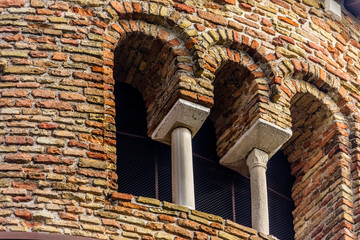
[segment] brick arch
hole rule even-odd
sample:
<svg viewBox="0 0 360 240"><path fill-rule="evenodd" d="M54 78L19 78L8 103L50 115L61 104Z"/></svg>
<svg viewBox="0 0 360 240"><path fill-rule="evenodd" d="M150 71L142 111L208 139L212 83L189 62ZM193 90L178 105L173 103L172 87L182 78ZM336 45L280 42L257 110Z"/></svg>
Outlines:
<svg viewBox="0 0 360 240"><path fill-rule="evenodd" d="M183 32L182 37L189 50L191 50L195 68L194 70L195 76L200 76L206 70L204 66L205 62L201 54L196 54L196 51L205 52L209 45L217 44L229 46L247 51L255 59L261 60L265 74L271 79L278 77L282 78L288 75L304 75L310 77L316 75L318 79L316 85L320 88L331 90L335 94L339 89L340 80L347 80L352 79L352 75L337 68L337 60L332 57L323 56L319 58L327 62L322 69L319 63L321 61L316 54L312 53L309 57L305 59L304 54L314 51L324 52L326 47L326 43L317 44L310 41L305 44L299 43L295 40L282 35L277 37L271 33L271 24L267 18L263 17L262 25L267 27L266 34L254 31L246 27L249 23L244 19L237 19L241 22L228 21L221 15L183 4L154 3L150 6L148 2L123 2L111 1L110 5L113 12L113 21L119 18L124 19L142 19L164 25L170 26L178 31ZM184 24L184 22L190 23L186 18L187 15L197 15L201 21L195 25L196 30L189 24ZM254 38L269 42L273 41L276 49L270 50L261 44L260 40L254 40ZM336 34L336 39L345 45L353 45L350 47L359 47L354 40L347 42ZM297 27L299 24L286 17L278 17L278 20ZM285 49L290 44L296 45L298 53ZM272 89L276 89L276 86L271 86L277 81L272 81L270 85ZM315 24L319 26L319 21L315 20ZM353 106L349 106L346 111L348 111ZM351 23L351 20L345 19ZM327 46L334 50L333 47Z"/></svg>
<svg viewBox="0 0 360 240"><path fill-rule="evenodd" d="M166 114L179 97L210 107L213 103L210 90L206 92L193 75L192 68L192 59L188 50L179 36L171 30L161 25L148 23L144 21L136 20L120 20L119 22L110 24L104 38L110 43L107 46L110 58L109 60L115 59L110 67L114 69L114 74L115 78L108 81L107 91L104 96L108 100L106 106L110 121L109 128L113 128L114 120L113 121L114 111L113 96L112 91L114 87L115 80L127 82L139 90L142 94L148 110L148 133L150 136L154 129ZM135 54L134 57L128 54L131 52Z"/></svg>
<svg viewBox="0 0 360 240"><path fill-rule="evenodd" d="M262 69L266 76L270 78L275 74L273 65L272 61L276 60L276 56L271 52L261 45L259 41L250 37L249 35L241 33L233 29L229 28L218 27L214 29L209 28L201 32L200 36L195 38L190 39L199 50L199 51L204 52L206 57L210 48L214 46L219 46L224 47L228 49L226 53L231 50L245 52L253 59L254 63L258 64ZM200 75L208 75L206 72L210 70L206 68L207 60L199 54L194 59L197 68L195 74L199 76ZM227 57L231 58L230 55Z"/></svg>
<svg viewBox="0 0 360 240"><path fill-rule="evenodd" d="M277 67L281 69L281 71L274 71L279 75L275 75L275 76L270 83L271 89L271 95L272 101L277 102L279 96L278 94L284 92L281 90L283 83L284 79L293 79L302 80L315 86L321 91L324 92L335 101L340 108L342 113L347 116L351 112L358 112L354 107L354 103L351 103L351 98L357 101L356 97L344 84L348 79L343 76L341 78L341 74L336 74L328 71L324 69L318 65L310 62L300 61L292 59L290 61L284 60L278 62Z"/></svg>
<svg viewBox="0 0 360 240"><path fill-rule="evenodd" d="M347 120L342 113L340 109L329 95L322 92L313 85L307 82L300 80L289 80L287 79L283 81L283 90L287 93L288 99L289 118L292 120L292 126L293 136L282 148L291 164L291 169L292 173L296 178L292 191L292 196L295 202L294 219L294 226L296 234L296 239L314 239L331 235L340 236L347 230L352 237L353 227L346 223L344 213L350 214L352 219L352 210L348 207L353 203L345 201L342 196L346 195L346 188L352 189L349 169L351 162L347 155L350 149L349 142L349 128ZM335 217L340 219L336 228L330 231L330 224L325 221L330 217ZM336 192L329 190L340 186L344 186ZM323 202L320 206L315 202Z"/></svg>
<svg viewBox="0 0 360 240"><path fill-rule="evenodd" d="M236 141L259 117L263 117L267 111L261 108L261 105L269 103L268 93L268 82L261 66L257 64L251 56L246 51L242 51L219 45L212 45L203 55L205 72L198 78L202 81L202 85L211 90L214 94L214 106L211 112L210 117L215 125L217 141L217 152L220 157L224 155L233 145Z"/></svg>

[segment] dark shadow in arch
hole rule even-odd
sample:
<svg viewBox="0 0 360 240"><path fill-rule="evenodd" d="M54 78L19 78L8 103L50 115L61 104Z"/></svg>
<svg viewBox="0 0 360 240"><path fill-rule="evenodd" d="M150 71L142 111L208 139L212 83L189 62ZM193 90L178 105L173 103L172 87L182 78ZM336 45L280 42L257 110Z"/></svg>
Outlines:
<svg viewBox="0 0 360 240"><path fill-rule="evenodd" d="M127 84L117 82L114 90L116 109L117 145L117 168L119 192L129 193L134 195L155 198L171 202L171 151L169 146L156 142L147 136L146 108L142 96L139 91Z"/></svg>

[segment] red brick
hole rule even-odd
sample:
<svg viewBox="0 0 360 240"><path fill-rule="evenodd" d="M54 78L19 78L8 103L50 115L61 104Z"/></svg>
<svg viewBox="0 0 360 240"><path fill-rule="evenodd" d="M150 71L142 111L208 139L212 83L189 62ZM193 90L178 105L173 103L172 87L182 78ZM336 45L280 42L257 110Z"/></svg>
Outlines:
<svg viewBox="0 0 360 240"><path fill-rule="evenodd" d="M13 201L17 203L22 202L29 202L33 200L31 196L16 196L12 198Z"/></svg>
<svg viewBox="0 0 360 240"><path fill-rule="evenodd" d="M66 102L56 101L52 101L48 100L46 101L42 101L35 103L36 107L51 109L64 110L72 110L72 105Z"/></svg>
<svg viewBox="0 0 360 240"><path fill-rule="evenodd" d="M65 212L60 212L58 213L60 218L62 219L74 221L77 221L78 217L77 215Z"/></svg>
<svg viewBox="0 0 360 240"><path fill-rule="evenodd" d="M271 27L272 25L270 21L266 18L262 18L261 24L265 26L266 27Z"/></svg>
<svg viewBox="0 0 360 240"><path fill-rule="evenodd" d="M195 8L193 6L189 6L184 4L177 4L179 3L173 5L173 6L175 9L179 11L188 13L193 14L195 12Z"/></svg>
<svg viewBox="0 0 360 240"><path fill-rule="evenodd" d="M87 9L76 7L71 7L71 11L80 15L85 16L94 16L95 14L91 9Z"/></svg>
<svg viewBox="0 0 360 240"><path fill-rule="evenodd" d="M0 7L6 8L9 7L21 7L25 5L26 1L24 0L0 0Z"/></svg>
<svg viewBox="0 0 360 240"><path fill-rule="evenodd" d="M26 82L22 82L24 83L17 83L16 86L18 88L36 88L40 87L40 84L38 83Z"/></svg>
<svg viewBox="0 0 360 240"><path fill-rule="evenodd" d="M37 9L37 14L40 15L50 15L48 16L53 15L54 15L54 12L48 9Z"/></svg>
<svg viewBox="0 0 360 240"><path fill-rule="evenodd" d="M73 19L69 21L70 25L75 26L90 26L91 24L91 22L86 20L75 20Z"/></svg>
<svg viewBox="0 0 360 240"><path fill-rule="evenodd" d="M103 77L101 74L90 73L80 72L74 72L74 78L78 78L82 79L89 80L96 82L102 82L104 78Z"/></svg>
<svg viewBox="0 0 360 240"><path fill-rule="evenodd" d="M70 71L62 69L54 69L49 71L49 75L63 77L69 77L71 75Z"/></svg>
<svg viewBox="0 0 360 240"><path fill-rule="evenodd" d="M159 221L163 222L167 222L174 223L175 221L175 220L172 216L166 215L159 215L158 218Z"/></svg>
<svg viewBox="0 0 360 240"><path fill-rule="evenodd" d="M6 136L5 139L5 143L8 145L33 145L34 143L34 139L32 137L16 136Z"/></svg>
<svg viewBox="0 0 360 240"><path fill-rule="evenodd" d="M54 167L54 173L65 174L70 175L74 175L76 173L76 169L72 167L60 165L61 166L58 166Z"/></svg>
<svg viewBox="0 0 360 240"><path fill-rule="evenodd" d="M292 25L296 27L299 27L299 24L296 22L292 20L291 19L286 17L278 16L278 19Z"/></svg>
<svg viewBox="0 0 360 240"><path fill-rule="evenodd" d="M29 54L31 57L36 58L44 58L48 57L48 54L46 52L38 51L30 51Z"/></svg>
<svg viewBox="0 0 360 240"><path fill-rule="evenodd" d="M119 206L122 206L128 208L141 210L145 211L148 209L144 206L140 205L129 202L121 202L120 201Z"/></svg>
<svg viewBox="0 0 360 240"><path fill-rule="evenodd" d="M47 164L57 164L62 163L61 159L52 155L38 155L33 157L33 161L36 163Z"/></svg>
<svg viewBox="0 0 360 240"><path fill-rule="evenodd" d="M115 1L111 1L110 4L116 11L118 13L119 17L124 17L125 13L125 11L123 5L119 2Z"/></svg>
<svg viewBox="0 0 360 240"><path fill-rule="evenodd" d="M22 171L22 166L17 164L1 164L0 167L0 171Z"/></svg>
<svg viewBox="0 0 360 240"><path fill-rule="evenodd" d="M61 92L59 95L59 99L61 100L70 101L80 102L84 102L86 101L86 97L84 95L76 93Z"/></svg>
<svg viewBox="0 0 360 240"><path fill-rule="evenodd" d="M252 6L250 4L242 2L242 3L239 4L239 7L244 10L250 12L252 10Z"/></svg>
<svg viewBox="0 0 360 240"><path fill-rule="evenodd" d="M12 185L14 188L18 188L30 190L34 190L37 189L37 185L35 183L21 182L13 182Z"/></svg>
<svg viewBox="0 0 360 240"><path fill-rule="evenodd" d="M107 178L107 176L106 172L97 171L84 169L81 169L77 170L77 172L78 174L90 177L92 177L105 178L103 179ZM115 196L115 198L119 198L117 197Z"/></svg>
<svg viewBox="0 0 360 240"><path fill-rule="evenodd" d="M4 157L5 162L18 163L29 163L31 160L32 156L28 154L22 153L19 153L15 154L9 154Z"/></svg>
<svg viewBox="0 0 360 240"><path fill-rule="evenodd" d="M194 230L198 230L200 228L200 224L192 221L183 219L179 219L177 222L178 225L182 227Z"/></svg>
<svg viewBox="0 0 360 240"><path fill-rule="evenodd" d="M167 232L173 233L174 234L179 235L186 238L191 238L192 236L192 234L187 230L183 228L167 223L165 224L164 225L164 230Z"/></svg>
<svg viewBox="0 0 360 240"><path fill-rule="evenodd" d="M284 2L285 1L277 0L271 0L271 2L272 2L287 9L290 9L290 5Z"/></svg>
<svg viewBox="0 0 360 240"><path fill-rule="evenodd" d="M87 148L87 144L73 140L71 140L68 142L68 146L70 147L74 147Z"/></svg>
<svg viewBox="0 0 360 240"><path fill-rule="evenodd" d="M102 220L102 224L106 226L110 226L120 229L120 225L117 221L117 220L103 218Z"/></svg>
<svg viewBox="0 0 360 240"><path fill-rule="evenodd" d="M56 147L51 147L51 146L47 148L46 151L47 154L58 155L62 154L61 153L61 149Z"/></svg>
<svg viewBox="0 0 360 240"><path fill-rule="evenodd" d="M330 33L331 31L330 26L322 19L314 17L311 17L311 18L314 23L315 24L319 26L325 30L326 31Z"/></svg>
<svg viewBox="0 0 360 240"><path fill-rule="evenodd" d="M208 239L208 235L204 233L200 232L194 232L194 239L197 240L206 240Z"/></svg>
<svg viewBox="0 0 360 240"><path fill-rule="evenodd" d="M9 42L16 42L24 40L24 36L19 34L15 34L17 35L6 36L2 37L3 40Z"/></svg>
<svg viewBox="0 0 360 240"><path fill-rule="evenodd" d="M287 36L281 35L280 34L279 38L292 44L295 44L295 41L291 38Z"/></svg>
<svg viewBox="0 0 360 240"><path fill-rule="evenodd" d="M111 198L111 199L115 201L116 200L118 200L131 201L133 196L131 194L127 194L123 193L113 192Z"/></svg>
<svg viewBox="0 0 360 240"><path fill-rule="evenodd" d="M50 123L39 123L38 126L38 128L43 129L56 129L58 128L58 124Z"/></svg>
<svg viewBox="0 0 360 240"><path fill-rule="evenodd" d="M56 10L61 10L65 11L69 10L69 7L67 3L60 2L56 2L48 7L51 9Z"/></svg>
<svg viewBox="0 0 360 240"><path fill-rule="evenodd" d="M17 33L19 32L19 28L17 27L0 27L0 32L6 32ZM4 0L0 0L1 1L5 1ZM13 0L8 0L11 1ZM1 2L0 3L1 5Z"/></svg>
<svg viewBox="0 0 360 240"><path fill-rule="evenodd" d="M89 158L91 158L105 160L107 159L106 154L99 153L93 152L88 152L86 153Z"/></svg>
<svg viewBox="0 0 360 240"><path fill-rule="evenodd" d="M20 107L31 107L34 101L35 100L29 99L19 99L18 101L17 99L15 106Z"/></svg>
<svg viewBox="0 0 360 240"><path fill-rule="evenodd" d="M15 212L14 210L14 215L18 217L22 218L28 221L32 220L31 219L31 212L27 210L16 210Z"/></svg>
<svg viewBox="0 0 360 240"><path fill-rule="evenodd" d="M14 90L5 91L1 92L1 93L3 97L12 97L17 98L26 97L30 94L25 90L21 89L16 89Z"/></svg>
<svg viewBox="0 0 360 240"><path fill-rule="evenodd" d="M11 59L11 63L15 65L31 65L31 60L29 59L15 58L16 59Z"/></svg>
<svg viewBox="0 0 360 240"><path fill-rule="evenodd" d="M153 222L148 222L146 225L146 227L151 229L154 230L161 230L163 227L163 225L159 223Z"/></svg>
<svg viewBox="0 0 360 240"><path fill-rule="evenodd" d="M241 23L257 29L261 28L260 27L260 25L254 22L242 17L239 17L235 16L234 19L239 22Z"/></svg>
<svg viewBox="0 0 360 240"><path fill-rule="evenodd" d="M227 18L226 20L223 16L212 13L199 10L197 12L199 17L214 23L219 24L225 26L227 25Z"/></svg>
<svg viewBox="0 0 360 240"><path fill-rule="evenodd" d="M246 33L255 38L257 38L263 40L268 41L269 39L268 35L265 34L259 31L257 31L251 28L247 27L246 26L245 31Z"/></svg>
<svg viewBox="0 0 360 240"><path fill-rule="evenodd" d="M47 18L43 16L31 15L26 15L25 18L25 20L29 21L40 22L44 22L48 19Z"/></svg>
<svg viewBox="0 0 360 240"><path fill-rule="evenodd" d="M64 61L66 61L68 57L67 56L65 53L55 52L52 57L53 60Z"/></svg>

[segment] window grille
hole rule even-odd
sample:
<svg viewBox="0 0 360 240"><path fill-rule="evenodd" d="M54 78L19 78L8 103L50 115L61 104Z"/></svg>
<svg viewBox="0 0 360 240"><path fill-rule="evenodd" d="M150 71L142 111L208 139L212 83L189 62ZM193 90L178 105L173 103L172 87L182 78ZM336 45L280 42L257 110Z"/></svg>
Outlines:
<svg viewBox="0 0 360 240"><path fill-rule="evenodd" d="M146 134L146 110L140 94L135 90L124 84L117 84L115 94L116 98L117 150L117 168L119 191L136 195L150 197L171 202L171 150L169 146L151 140ZM196 209L205 212L221 216L226 219L230 219L246 226L251 226L251 199L249 178L220 165L216 152L216 141L214 129L210 120L207 120L193 140L194 180ZM294 232L292 223L293 219L291 214L294 206L291 196L291 188L294 180L290 175L290 168L285 156L280 152L269 160L267 173L270 223L270 233L279 238L288 240L294 239Z"/></svg>

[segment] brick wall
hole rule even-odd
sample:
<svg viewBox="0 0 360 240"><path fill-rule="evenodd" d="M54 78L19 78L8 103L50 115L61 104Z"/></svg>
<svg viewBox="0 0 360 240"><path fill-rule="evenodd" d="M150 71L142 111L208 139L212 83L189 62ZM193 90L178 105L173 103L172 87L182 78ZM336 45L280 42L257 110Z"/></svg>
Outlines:
<svg viewBox="0 0 360 240"><path fill-rule="evenodd" d="M294 224L296 239L355 239L360 230L359 163L359 70L360 31L359 22L344 9L341 22L335 20L325 13L321 2L314 0L264 0L171 1L165 0L137 1L68 0L60 1L25 0L0 0L0 143L1 231L49 232L93 237L103 239L134 238L153 239L193 238L198 239L269 239L254 231L220 218L158 201L117 193L115 116L113 91L115 81L127 82L142 92L147 108L148 131L149 136L178 98L183 98L212 108L211 116L216 128L218 156L223 156L243 133L259 118L293 130L293 138L283 147L292 165L292 174L297 178L293 188L293 197L295 201Z"/></svg>

